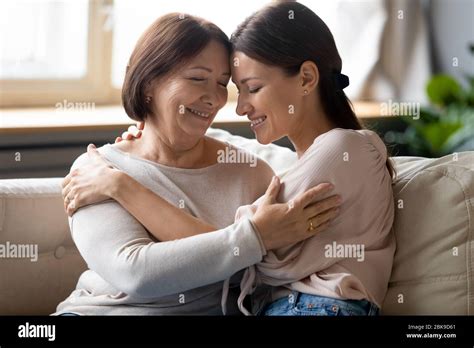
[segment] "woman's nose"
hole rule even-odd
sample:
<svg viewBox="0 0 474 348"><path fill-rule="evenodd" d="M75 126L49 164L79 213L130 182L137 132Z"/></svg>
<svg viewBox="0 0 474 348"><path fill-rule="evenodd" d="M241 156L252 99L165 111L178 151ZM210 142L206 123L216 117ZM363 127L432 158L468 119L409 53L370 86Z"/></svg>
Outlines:
<svg viewBox="0 0 474 348"><path fill-rule="evenodd" d="M205 104L211 107L214 107L216 104L216 98L211 96L211 95L207 93L201 97L201 101Z"/></svg>
<svg viewBox="0 0 474 348"><path fill-rule="evenodd" d="M244 100L243 101L240 95L237 102L236 113L240 116L244 116L248 114L252 108L252 107L249 103Z"/></svg>
<svg viewBox="0 0 474 348"><path fill-rule="evenodd" d="M216 88L208 87L206 90L205 94L201 97L201 101L206 104L210 106L210 107L214 107L218 104L219 100L219 92Z"/></svg>

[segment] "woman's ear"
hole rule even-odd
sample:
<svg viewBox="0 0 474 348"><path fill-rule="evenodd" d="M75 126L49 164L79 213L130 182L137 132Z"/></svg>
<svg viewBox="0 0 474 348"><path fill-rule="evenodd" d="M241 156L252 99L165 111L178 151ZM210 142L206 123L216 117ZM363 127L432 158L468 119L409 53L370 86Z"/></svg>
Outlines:
<svg viewBox="0 0 474 348"><path fill-rule="evenodd" d="M302 94L307 95L316 88L319 82L319 71L317 66L314 62L310 61L304 61L300 68L300 75L302 82L301 86L302 90Z"/></svg>
<svg viewBox="0 0 474 348"><path fill-rule="evenodd" d="M145 89L144 88L145 101L148 105L152 99L153 95L153 87L151 83L147 83Z"/></svg>

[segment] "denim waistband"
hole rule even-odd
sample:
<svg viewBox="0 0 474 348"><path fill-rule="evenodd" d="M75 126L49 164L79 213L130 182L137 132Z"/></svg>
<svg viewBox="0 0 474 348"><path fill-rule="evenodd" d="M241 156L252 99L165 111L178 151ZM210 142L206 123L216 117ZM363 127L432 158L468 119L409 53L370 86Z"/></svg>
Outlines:
<svg viewBox="0 0 474 348"><path fill-rule="evenodd" d="M307 294L296 291L292 291L289 295L279 299L271 303L266 307L264 315L310 315L363 316L375 316L379 314L379 307L366 299L359 300L345 299L339 299L316 295Z"/></svg>

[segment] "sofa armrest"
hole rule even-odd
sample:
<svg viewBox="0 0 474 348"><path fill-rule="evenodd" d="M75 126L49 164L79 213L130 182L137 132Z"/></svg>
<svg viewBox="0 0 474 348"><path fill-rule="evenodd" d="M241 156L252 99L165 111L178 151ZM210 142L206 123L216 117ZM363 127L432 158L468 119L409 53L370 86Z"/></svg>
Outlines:
<svg viewBox="0 0 474 348"><path fill-rule="evenodd" d="M3 253L3 258L0 263L0 314L6 315L13 314L48 314L54 312L58 303L68 296L75 286L79 275L86 269L86 265L77 250L72 240L61 196L61 177L50 179L22 179L0 180L0 243Z"/></svg>

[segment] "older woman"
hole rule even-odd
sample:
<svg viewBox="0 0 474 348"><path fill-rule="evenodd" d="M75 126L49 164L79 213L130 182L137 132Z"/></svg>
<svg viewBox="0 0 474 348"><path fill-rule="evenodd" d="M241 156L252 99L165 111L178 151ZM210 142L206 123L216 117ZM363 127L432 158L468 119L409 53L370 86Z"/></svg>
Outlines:
<svg viewBox="0 0 474 348"><path fill-rule="evenodd" d="M227 37L215 25L195 17L170 14L158 19L140 38L131 56L123 88L123 102L126 112L132 119L147 122L142 140L105 146L99 150L111 165L99 166L84 154L77 159L65 183L65 192L71 193L78 207L85 202L80 198L88 196L88 189L102 192L99 203L78 209L69 221L75 243L90 268L81 275L75 291L58 306L56 314L120 314L131 315L156 314L222 314L221 303L223 281L231 276L228 313L236 313L237 286L243 276L239 271L260 261L269 250L292 244L312 236L326 228L329 220L336 215L333 209L337 204L334 198L310 205L318 195L327 195L330 188L326 185L320 185L297 196L290 205L274 202L279 190L278 179L265 191L273 175L271 168L259 159L256 166L218 162L218 153L229 145L205 136L206 131L220 108L225 104L227 97L226 86L230 77L229 57L230 47ZM252 202L264 192L266 198L253 217L234 222L234 216L238 207ZM119 195L129 195L128 187L135 193L151 194L160 204L155 205L143 199L125 210ZM160 224L136 221L143 216L160 216ZM103 201L111 196L117 199ZM97 178L106 179L98 183Z"/></svg>

